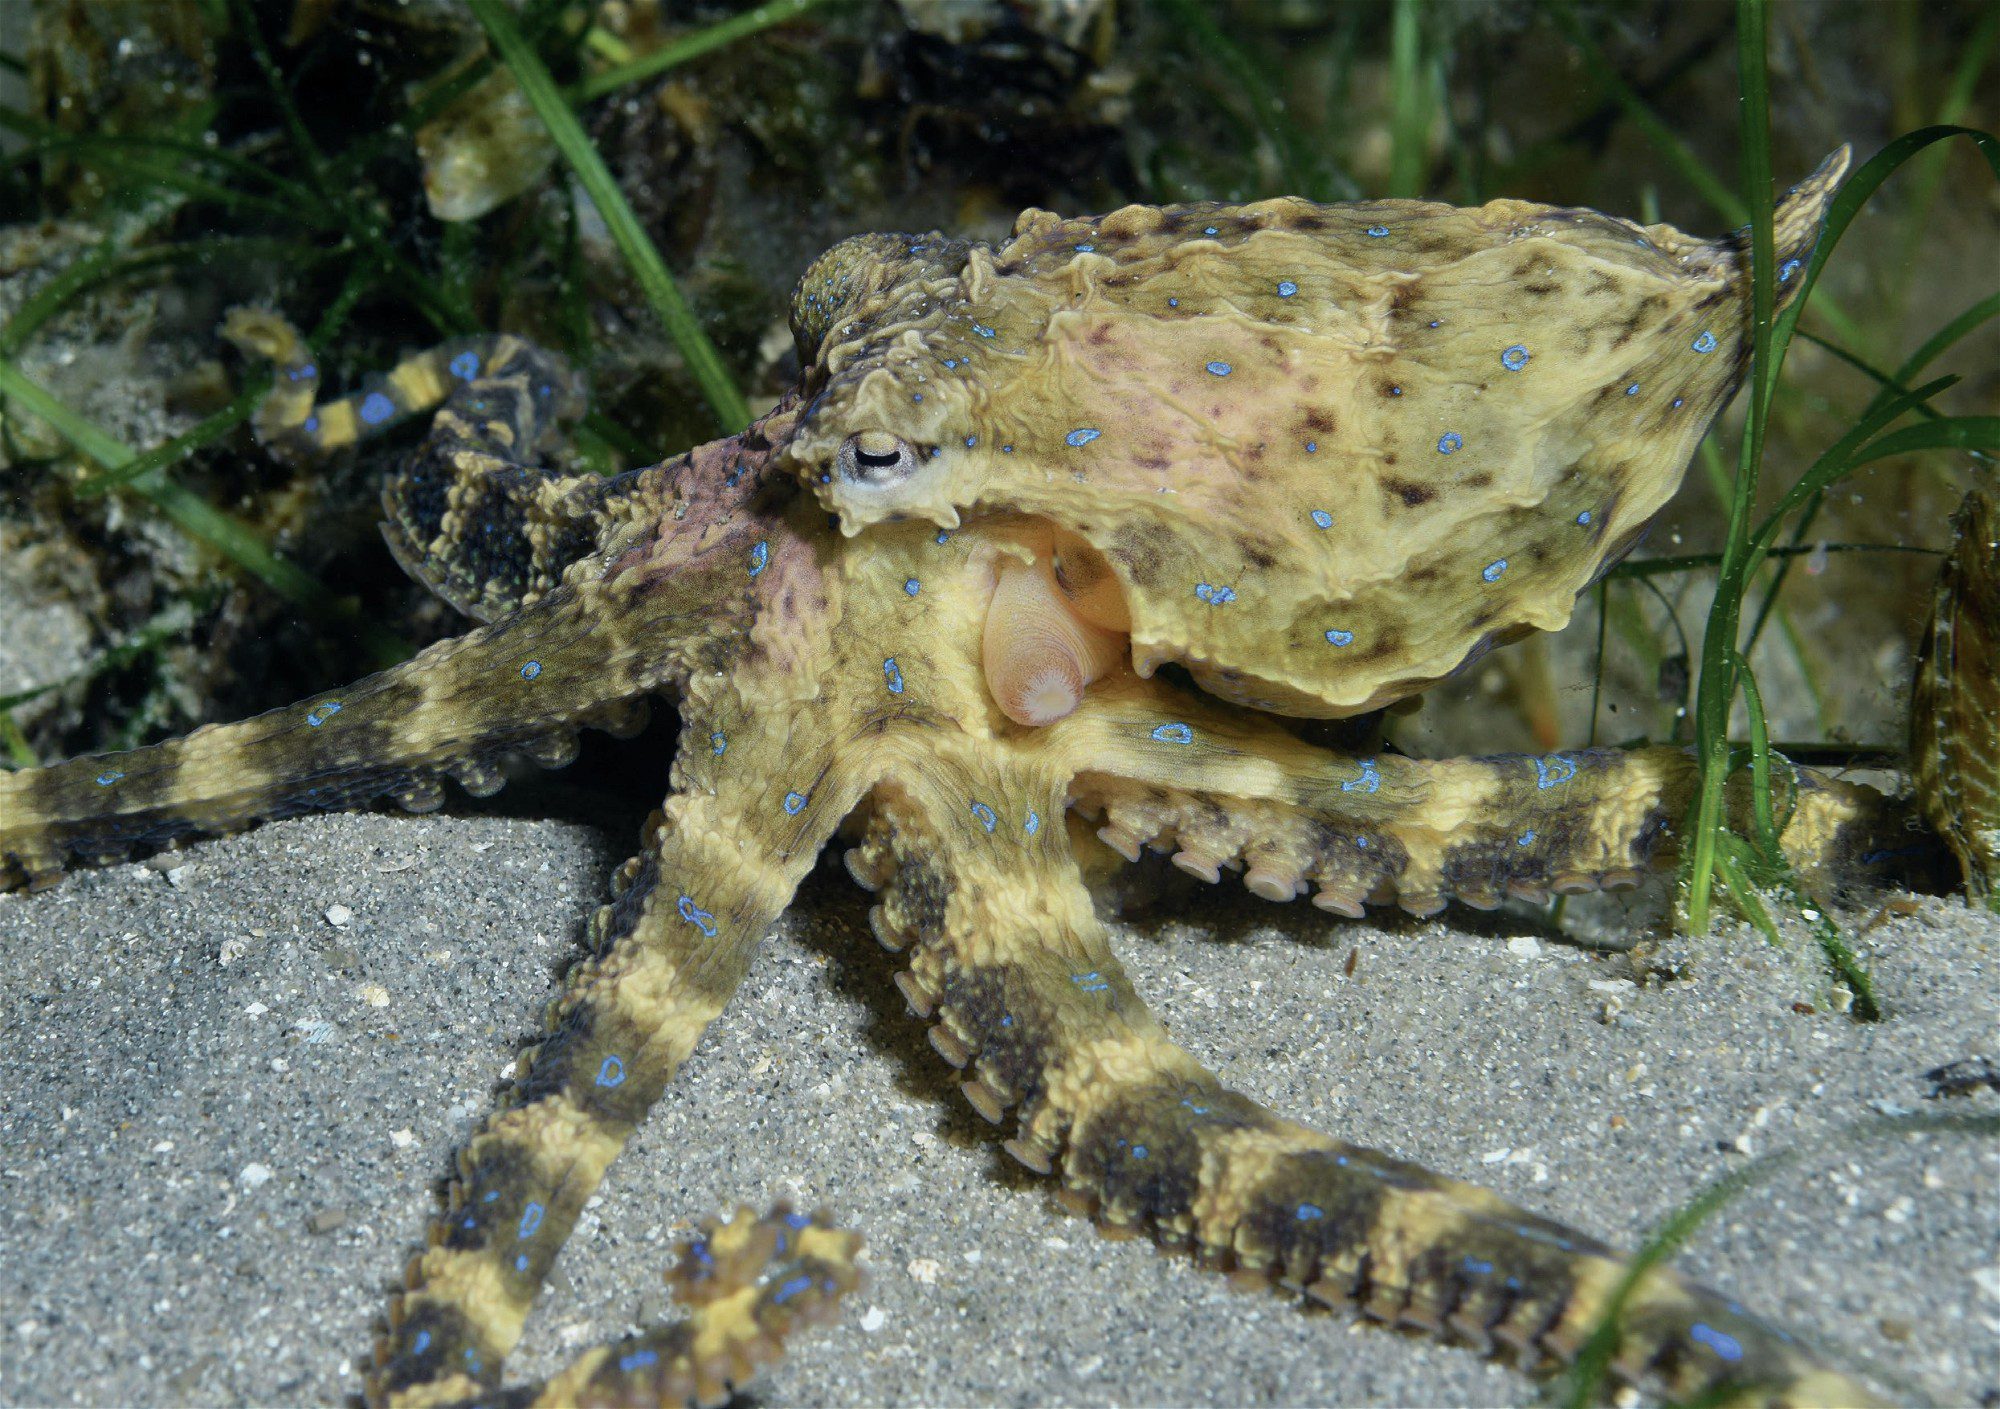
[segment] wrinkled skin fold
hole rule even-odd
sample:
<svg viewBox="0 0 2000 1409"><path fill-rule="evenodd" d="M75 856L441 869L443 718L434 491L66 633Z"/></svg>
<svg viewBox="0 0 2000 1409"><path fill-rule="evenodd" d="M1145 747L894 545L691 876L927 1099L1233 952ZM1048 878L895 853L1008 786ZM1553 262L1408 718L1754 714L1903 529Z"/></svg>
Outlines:
<svg viewBox="0 0 2000 1409"><path fill-rule="evenodd" d="M1415 911L1631 883L1673 862L1694 766L1672 748L1428 761L1322 750L1241 700L1261 693L1339 713L1513 628L1495 617L1404 668L1379 660L1358 686L1279 661L1254 680L1221 660L1250 660L1229 616L1166 630L1152 571L1185 549L1156 538L1149 569L1114 542L1095 542L1126 591L1131 654L1089 680L1053 723L1022 725L994 697L987 639L996 582L1060 530L1090 541L1098 521L990 482L951 505L949 530L926 512L856 516L834 467L901 464L875 441L801 465L842 384L841 328L862 341L916 295L896 269L844 245L800 289L806 384L744 433L607 482L546 475L532 461L574 399L567 372L509 337L455 344L397 370L384 391L406 415L444 398L423 448L384 491L389 539L405 568L484 624L387 672L268 714L149 748L0 777L0 882L50 884L66 868L267 819L391 798L412 809L437 805L445 779L489 792L506 753L566 763L580 727L634 729L648 697L674 698L682 730L669 793L601 908L511 1096L461 1152L447 1203L392 1306L368 1395L388 1405L446 1404L491 1394L550 1265L603 1172L741 981L755 947L844 820L863 819L848 869L877 893L875 936L909 960L898 984L976 1111L1005 1131L1007 1150L1110 1232L1135 1231L1293 1293L1545 1367L1575 1354L1624 1270L1617 1253L1482 1190L1294 1124L1225 1086L1170 1039L1123 974L1083 882L1072 819L1088 814L1114 850L1164 849L1197 875L1238 869L1254 894L1352 913L1391 900ZM1870 1393L1723 1297L1656 1269L1642 1276L1619 1321L1615 1369L1680 1398L1722 1393L1770 1403L1862 1403ZM757 1324L664 1379L658 1355L702 1336L595 1351L558 1382L506 1391L508 1401L710 1399L778 1349L785 1326ZM1802 774L1791 798L1783 844L1804 870L1846 877L1908 839L1906 815L1869 790ZM813 1293L828 1305L851 1285L852 1244L817 1224ZM302 448L312 400L273 407L260 428L275 445ZM1572 595L1603 562L1568 558L1547 580ZM1151 673L1147 654L1192 664L1201 693ZM1730 297L1703 314L1735 347L1741 303ZM306 354L266 328L254 342L282 362ZM1716 246L1689 267L1729 294ZM1787 213L1792 246L1808 240L1817 204ZM1706 389L1702 423L1729 390L1727 374ZM354 429L335 402L313 424ZM765 1219L763 1261L787 1254ZM783 1300L752 1272L774 1318ZM1196 549L1212 520L1182 525ZM1355 218L1391 220L1389 202Z"/></svg>

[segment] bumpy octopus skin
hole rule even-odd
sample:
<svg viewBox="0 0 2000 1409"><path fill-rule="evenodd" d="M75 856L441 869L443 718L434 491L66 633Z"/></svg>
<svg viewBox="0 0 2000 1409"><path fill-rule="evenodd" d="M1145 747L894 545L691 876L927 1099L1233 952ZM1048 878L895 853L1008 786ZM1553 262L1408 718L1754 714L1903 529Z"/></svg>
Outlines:
<svg viewBox="0 0 2000 1409"><path fill-rule="evenodd" d="M385 490L388 538L405 568L483 624L391 670L262 716L137 751L0 776L0 880L37 883L133 849L386 796L419 811L440 802L444 778L487 793L507 752L565 763L582 724L628 731L652 694L677 699L682 727L670 794L623 867L510 1098L461 1152L448 1203L392 1307L368 1393L385 1404L563 1401L581 1380L497 1390L533 1298L601 1174L742 979L752 951L844 818L866 819L848 868L878 895L876 937L909 958L898 984L973 1106L1108 1231L1137 1230L1253 1280L1544 1367L1575 1354L1626 1268L1608 1247L1475 1188L1291 1123L1219 1083L1151 1016L1111 952L1078 863L1090 814L1113 849L1161 848L1208 878L1239 866L1253 892L1349 912L1392 899L1413 910L1628 883L1672 860L1694 766L1673 748L1451 760L1348 756L1310 745L1271 714L1348 715L1412 693L1511 636L1564 624L1577 593L1638 538L1743 371L1748 275L1740 249L1588 213L1504 201L1473 211L1403 201L1327 207L1289 201L1126 210L1088 221L1030 212L997 249L928 235L860 237L819 260L793 299L803 383L746 432L611 480L546 475L532 461L578 389L549 359L511 338L469 340L414 359L369 393L322 405L307 353L276 319L238 318L230 333L286 367L259 427L282 453L319 451L442 401L422 450ZM1638 1277L1616 1326L1615 1371L1679 1397L1721 1390L1768 1403L1861 1403L1869 1392L1727 1300L1656 1267ZM1800 774L1783 842L1801 866L1846 871L1903 820L1867 789ZM756 1358L693 1354L673 1389L631 1343L577 1370L604 1399L708 1398ZM1842 152L1780 206L1781 279L1806 255L1846 161ZM804 1288L830 1302L848 1282L851 1244L829 1242Z"/></svg>

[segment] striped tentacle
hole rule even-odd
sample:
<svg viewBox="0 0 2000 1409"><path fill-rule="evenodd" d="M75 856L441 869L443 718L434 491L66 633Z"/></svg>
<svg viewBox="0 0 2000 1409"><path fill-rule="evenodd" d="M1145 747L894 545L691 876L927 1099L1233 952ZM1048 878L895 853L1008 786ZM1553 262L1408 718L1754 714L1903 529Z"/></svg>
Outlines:
<svg viewBox="0 0 2000 1409"><path fill-rule="evenodd" d="M273 363L275 383L253 418L253 428L266 450L291 463L307 462L347 449L440 405L465 388L489 385L493 398L477 406L462 400L461 421L482 425L496 422L513 433L507 458L526 462L558 420L575 418L583 409L582 385L562 360L512 336L498 333L456 339L411 356L349 396L320 402L322 367L295 327L273 310L239 306L226 315L220 334L245 352ZM483 431L467 443L488 444L495 435Z"/></svg>
<svg viewBox="0 0 2000 1409"><path fill-rule="evenodd" d="M863 1277L856 1263L861 1237L834 1227L824 1214L809 1219L780 1204L760 1218L744 1206L728 1221L708 1220L667 1278L675 1296L690 1310L686 1320L650 1329L586 1353L544 1384L511 1387L473 1402L502 1409L567 1409L571 1406L721 1405L758 1370L783 1354L794 1331L835 1320L842 1299L860 1286Z"/></svg>
<svg viewBox="0 0 2000 1409"><path fill-rule="evenodd" d="M418 812L438 806L446 776L482 797L501 786L500 759L517 750L552 768L574 758L577 725L592 724L627 734L643 723L644 692L656 688L672 654L649 620L629 610L630 589L596 582L562 591L532 610L430 648L390 670L235 724L204 726L183 738L123 753L80 758L45 768L0 774L0 884L49 883L69 864L103 862L189 836L234 831L262 820L353 807L385 795Z"/></svg>
<svg viewBox="0 0 2000 1409"><path fill-rule="evenodd" d="M377 1354L369 1400L396 1406L429 1406L481 1395L494 1386L542 1281L603 1172L741 981L752 952L859 791L823 744L793 735L789 717L775 721L782 734L765 739L750 721L712 727L725 716L713 712L689 726L684 759L704 762L676 768L676 792L648 824L644 851L614 876L612 903L598 910L588 929L589 955L573 969L547 1017L548 1036L524 1057L513 1097L460 1152L445 1214L432 1226L428 1249L411 1261ZM720 767L708 740L726 729L741 750L765 757L782 741L818 780L809 792L767 797L761 776Z"/></svg>
<svg viewBox="0 0 2000 1409"><path fill-rule="evenodd" d="M1067 1199L1111 1233L1149 1233L1164 1247L1190 1249L1206 1263L1329 1305L1357 1305L1370 1319L1510 1352L1530 1370L1572 1358L1603 1313L1626 1265L1589 1237L1511 1206L1496 1195L1287 1122L1223 1085L1166 1037L1115 961L1057 827L1005 839L962 824L952 796L912 775L907 793L885 788L858 872L891 876L874 916L879 937L911 958L899 982L942 1056L966 1072L965 1096L990 1121L1016 1123L1006 1149L1030 1169L1059 1173ZM1614 1370L1685 1397L1726 1389L1772 1404L1872 1402L1865 1389L1822 1367L1800 1345L1715 1294L1656 1269L1640 1277L1619 1321ZM1007 797L1001 779L975 785L981 796Z"/></svg>
<svg viewBox="0 0 2000 1409"><path fill-rule="evenodd" d="M1689 805L1697 775L1691 755L1677 748L1589 749L1545 755L1433 760L1343 755L1308 745L1266 719L1227 714L1152 682L1131 682L1093 694L1078 713L1058 726L1061 747L1084 768L1072 791L1078 807L1104 820L1099 836L1134 861L1144 846L1171 852L1181 868L1214 882L1223 868L1243 868L1245 886L1265 898L1283 902L1310 891L1320 907L1359 917L1365 903L1397 902L1417 915L1434 913L1452 899L1487 908L1504 900L1629 886L1678 858L1676 830ZM1794 864L1813 879L1847 879L1878 866L1910 842L1908 809L1865 787L1802 771L1790 785L1781 844ZM1748 823L1747 779L1738 779L1732 798L1739 823Z"/></svg>

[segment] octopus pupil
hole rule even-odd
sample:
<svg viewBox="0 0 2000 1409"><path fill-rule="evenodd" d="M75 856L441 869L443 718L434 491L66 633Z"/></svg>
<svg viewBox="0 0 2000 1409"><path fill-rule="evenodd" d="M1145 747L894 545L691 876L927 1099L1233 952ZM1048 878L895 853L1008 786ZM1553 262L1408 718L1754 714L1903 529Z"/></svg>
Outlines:
<svg viewBox="0 0 2000 1409"><path fill-rule="evenodd" d="M895 465L901 457L898 451L875 453L857 450L856 459L859 464L872 468L885 468Z"/></svg>

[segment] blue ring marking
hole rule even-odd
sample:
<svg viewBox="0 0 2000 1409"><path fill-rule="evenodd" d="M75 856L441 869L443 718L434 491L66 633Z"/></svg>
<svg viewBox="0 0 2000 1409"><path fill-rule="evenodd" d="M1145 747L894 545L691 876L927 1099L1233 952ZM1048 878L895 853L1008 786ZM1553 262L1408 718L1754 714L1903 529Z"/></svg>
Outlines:
<svg viewBox="0 0 2000 1409"><path fill-rule="evenodd" d="M1376 225L1368 228L1366 232L1370 237L1379 238L1387 236L1389 232L1387 228L1380 225Z"/></svg>
<svg viewBox="0 0 2000 1409"><path fill-rule="evenodd" d="M780 1305L810 1288L811 1280L810 1275L800 1274L782 1283L772 1295L773 1304Z"/></svg>
<svg viewBox="0 0 2000 1409"><path fill-rule="evenodd" d="M760 574L768 565L769 555L769 548L767 540L760 540L752 546L749 555L749 575L753 578Z"/></svg>
<svg viewBox="0 0 2000 1409"><path fill-rule="evenodd" d="M1517 840L1517 846L1525 847L1529 845L1536 839L1537 833L1532 828L1522 834Z"/></svg>
<svg viewBox="0 0 2000 1409"><path fill-rule="evenodd" d="M1679 409L1685 404L1683 398L1675 397L1671 404L1672 409Z"/></svg>
<svg viewBox="0 0 2000 1409"><path fill-rule="evenodd" d="M1185 745L1193 742L1193 732L1190 726L1183 722L1173 722L1157 726L1150 733L1149 737L1155 741Z"/></svg>
<svg viewBox="0 0 2000 1409"><path fill-rule="evenodd" d="M467 1231L475 1231L477 1227L477 1220L473 1216L469 1215L461 1220L460 1227Z"/></svg>
<svg viewBox="0 0 2000 1409"><path fill-rule="evenodd" d="M795 791L788 791L783 800L783 808L787 815L796 816L806 805L807 799L805 795Z"/></svg>
<svg viewBox="0 0 2000 1409"><path fill-rule="evenodd" d="M1002 1014L999 1025L1004 1028L1011 1027L1014 1020L1012 1014Z"/></svg>
<svg viewBox="0 0 2000 1409"><path fill-rule="evenodd" d="M1368 849L1371 844L1369 839L1365 836L1360 836L1356 838L1355 845L1360 849Z"/></svg>
<svg viewBox="0 0 2000 1409"><path fill-rule="evenodd" d="M1462 1260L1462 1267L1468 1274L1482 1276L1491 1274L1494 1270L1494 1263L1467 1255Z"/></svg>
<svg viewBox="0 0 2000 1409"><path fill-rule="evenodd" d="M525 1239L533 1235L541 1227L546 1211L544 1205L538 1202L531 1202L525 1207L520 1220L517 1235L517 1239Z"/></svg>
<svg viewBox="0 0 2000 1409"><path fill-rule="evenodd" d="M1180 1105L1199 1115L1209 1114L1210 1107L1196 1104L1189 1098L1184 1097L1180 1100Z"/></svg>
<svg viewBox="0 0 2000 1409"><path fill-rule="evenodd" d="M1719 343L1711 331L1703 330L1691 344L1692 350L1699 354L1705 354L1713 351Z"/></svg>
<svg viewBox="0 0 2000 1409"><path fill-rule="evenodd" d="M1318 447L1316 441L1307 441L1304 448L1306 453L1311 454L1316 453Z"/></svg>
<svg viewBox="0 0 2000 1409"><path fill-rule="evenodd" d="M1781 265L1778 274L1779 283L1787 282L1798 270L1803 262L1797 258L1790 258Z"/></svg>
<svg viewBox="0 0 2000 1409"><path fill-rule="evenodd" d="M1374 758L1365 758L1357 761L1361 771L1359 778L1342 782L1340 786L1343 792L1374 793L1380 789L1381 777ZM1365 845L1365 838L1357 844Z"/></svg>
<svg viewBox="0 0 2000 1409"><path fill-rule="evenodd" d="M524 1254L518 1254L515 1259L514 1266L516 1271L527 1271L529 1264L529 1258Z"/></svg>
<svg viewBox="0 0 2000 1409"><path fill-rule="evenodd" d="M1333 523L1333 516L1328 512L1322 509L1316 509L1311 511L1309 516L1314 525L1321 530L1329 529Z"/></svg>
<svg viewBox="0 0 2000 1409"><path fill-rule="evenodd" d="M711 734L712 752L714 756L721 756L726 753L728 743L725 734L719 730Z"/></svg>
<svg viewBox="0 0 2000 1409"><path fill-rule="evenodd" d="M972 815L990 835L995 829L997 824L997 817L990 807L982 802L975 800L970 803L970 811Z"/></svg>
<svg viewBox="0 0 2000 1409"><path fill-rule="evenodd" d="M447 369L455 376L463 380L471 380L479 374L480 360L477 353L469 350L460 353L451 359Z"/></svg>
<svg viewBox="0 0 2000 1409"><path fill-rule="evenodd" d="M683 920L699 929L705 937L714 938L718 933L713 914L697 907L689 895L681 894L677 901L677 911Z"/></svg>
<svg viewBox="0 0 2000 1409"><path fill-rule="evenodd" d="M1571 780L1576 775L1577 765L1572 759L1559 755L1532 758L1537 774L1539 790L1546 790Z"/></svg>
<svg viewBox="0 0 2000 1409"><path fill-rule="evenodd" d="M1401 397L1404 393L1403 388L1399 385L1392 385L1389 389L1389 395L1392 397Z"/></svg>
<svg viewBox="0 0 2000 1409"><path fill-rule="evenodd" d="M1094 244L1088 243L1079 243L1072 246L1076 252L1092 252L1094 249Z"/></svg>
<svg viewBox="0 0 2000 1409"><path fill-rule="evenodd" d="M1027 815L1023 825L1024 833L1029 836L1037 835L1041 825L1041 819L1036 811L1030 810Z"/></svg>
<svg viewBox="0 0 2000 1409"><path fill-rule="evenodd" d="M470 1372L475 1375L479 1374L480 1360L476 1348L468 1347L463 1352L463 1358Z"/></svg>
<svg viewBox="0 0 2000 1409"><path fill-rule="evenodd" d="M1689 1338L1713 1351L1721 1359L1731 1362L1741 1361L1744 1353L1741 1343L1733 1337L1702 1322L1694 1322L1689 1329Z"/></svg>
<svg viewBox="0 0 2000 1409"><path fill-rule="evenodd" d="M1335 1164L1342 1167L1347 1166L1350 1162L1349 1157L1344 1154L1339 1154L1335 1156Z"/></svg>
<svg viewBox="0 0 2000 1409"><path fill-rule="evenodd" d="M1211 374L1220 377L1229 375L1233 369L1229 363L1217 360L1208 362L1205 366L1205 370Z"/></svg>
<svg viewBox="0 0 2000 1409"><path fill-rule="evenodd" d="M1205 582L1197 584L1193 590L1195 597L1211 605L1220 606L1236 599L1236 593L1232 587L1217 587Z"/></svg>
<svg viewBox="0 0 2000 1409"><path fill-rule="evenodd" d="M890 693L900 695L904 689L903 678L898 665L894 657L884 659L883 665L887 686Z"/></svg>
<svg viewBox="0 0 2000 1409"><path fill-rule="evenodd" d="M1624 390L1624 394L1629 397L1637 395L1641 388L1640 383L1635 381L1628 384Z"/></svg>
<svg viewBox="0 0 2000 1409"><path fill-rule="evenodd" d="M964 437L964 445L968 448L975 446L977 441L977 435L968 435Z"/></svg>
<svg viewBox="0 0 2000 1409"><path fill-rule="evenodd" d="M784 1215L783 1221L791 1228L795 1230L803 1230L811 1225L811 1217L795 1212L791 1212Z"/></svg>
<svg viewBox="0 0 2000 1409"><path fill-rule="evenodd" d="M108 787L127 776L122 772L113 770L97 775L94 782L101 787Z"/></svg>
<svg viewBox="0 0 2000 1409"><path fill-rule="evenodd" d="M1515 344L1505 349L1500 356L1501 363L1507 371L1519 371L1531 360L1531 353L1525 345Z"/></svg>
<svg viewBox="0 0 2000 1409"><path fill-rule="evenodd" d="M1218 228L1214 226L1209 226L1204 229L1204 234L1210 236L1214 236L1218 234Z"/></svg>
<svg viewBox="0 0 2000 1409"><path fill-rule="evenodd" d="M1135 1159L1143 1160L1147 1158L1149 1154L1149 1147L1143 1144L1139 1144L1131 1146L1131 1153Z"/></svg>
<svg viewBox="0 0 2000 1409"><path fill-rule="evenodd" d="M392 398L379 391L375 391L367 394L361 402L358 414L364 423L371 426L379 425L394 415L396 408Z"/></svg>
<svg viewBox="0 0 2000 1409"><path fill-rule="evenodd" d="M1101 432L1098 428L1081 427L1072 430L1065 435L1065 443L1072 447L1078 447L1089 443L1100 437Z"/></svg>
<svg viewBox="0 0 2000 1409"><path fill-rule="evenodd" d="M654 1350L643 1349L621 1356L618 1362L619 1370L623 1373L629 1373L637 1369L653 1365L658 1362L658 1355Z"/></svg>
<svg viewBox="0 0 2000 1409"><path fill-rule="evenodd" d="M306 721L310 727L319 727L342 709L342 704L334 701L327 701L315 706L306 714Z"/></svg>
<svg viewBox="0 0 2000 1409"><path fill-rule="evenodd" d="M986 339L990 339L996 336L995 330L975 322L972 326L972 330L979 336Z"/></svg>
<svg viewBox="0 0 2000 1409"><path fill-rule="evenodd" d="M1592 513L1588 510L1584 510L1577 515L1575 521L1580 526L1588 526L1592 521Z"/></svg>
<svg viewBox="0 0 2000 1409"><path fill-rule="evenodd" d="M920 403L923 401L924 397L922 392L915 392L912 397L913 402Z"/></svg>
<svg viewBox="0 0 2000 1409"><path fill-rule="evenodd" d="M919 579L913 577L905 580L903 584L903 589L907 596L914 597L918 595L921 589L921 584Z"/></svg>
<svg viewBox="0 0 2000 1409"><path fill-rule="evenodd" d="M950 536L949 530L940 529L936 535L934 540L937 545L943 545L949 540Z"/></svg>
<svg viewBox="0 0 2000 1409"><path fill-rule="evenodd" d="M1073 974L1070 981L1082 991L1087 992L1106 991L1109 986L1098 971L1090 971L1085 973Z"/></svg>
<svg viewBox="0 0 2000 1409"><path fill-rule="evenodd" d="M286 370L285 374L288 380L295 382L312 379L317 376L317 367L311 363L304 363Z"/></svg>
<svg viewBox="0 0 2000 1409"><path fill-rule="evenodd" d="M1291 280L1281 280L1277 286L1277 295L1282 298L1289 298L1295 295L1298 290L1297 284Z"/></svg>
<svg viewBox="0 0 2000 1409"><path fill-rule="evenodd" d="M542 672L542 666L538 660L530 660L521 667L519 673L522 679L531 681L537 678Z"/></svg>
<svg viewBox="0 0 2000 1409"><path fill-rule="evenodd" d="M412 1353L420 1355L429 1349L432 1342L432 1333L426 1329L418 1332L412 1342Z"/></svg>
<svg viewBox="0 0 2000 1409"><path fill-rule="evenodd" d="M1440 455L1447 455L1454 453L1463 446L1463 438L1461 434L1455 431L1449 431L1440 437L1437 443L1437 450Z"/></svg>
<svg viewBox="0 0 2000 1409"><path fill-rule="evenodd" d="M500 1197L500 1191L497 1189L491 1189L486 1192L481 1201L483 1203L491 1203L497 1201Z"/></svg>
<svg viewBox="0 0 2000 1409"><path fill-rule="evenodd" d="M621 1059L614 1055L604 1059L596 1076L594 1085L603 1088L614 1088L622 1084L626 1077L625 1066Z"/></svg>
<svg viewBox="0 0 2000 1409"><path fill-rule="evenodd" d="M1179 305L1179 301L1178 297L1170 297L1168 300L1168 306L1177 308Z"/></svg>
<svg viewBox="0 0 2000 1409"><path fill-rule="evenodd" d="M1482 569L1481 576L1487 583L1494 583L1503 575L1509 565L1507 558L1501 558L1490 563Z"/></svg>
<svg viewBox="0 0 2000 1409"><path fill-rule="evenodd" d="M1324 638L1328 643L1337 647L1344 647L1352 644L1355 638L1351 631L1336 628L1324 631Z"/></svg>
<svg viewBox="0 0 2000 1409"><path fill-rule="evenodd" d="M1315 1204L1307 1203L1300 1203L1297 1207L1295 1216L1300 1221L1315 1221L1324 1218L1324 1210Z"/></svg>
<svg viewBox="0 0 2000 1409"><path fill-rule="evenodd" d="M1003 444L1000 451L1004 454L1010 454L1014 453L1014 446L1011 444Z"/></svg>
<svg viewBox="0 0 2000 1409"><path fill-rule="evenodd" d="M316 433L320 428L320 417L316 414L308 417L302 424L302 430L308 434Z"/></svg>

